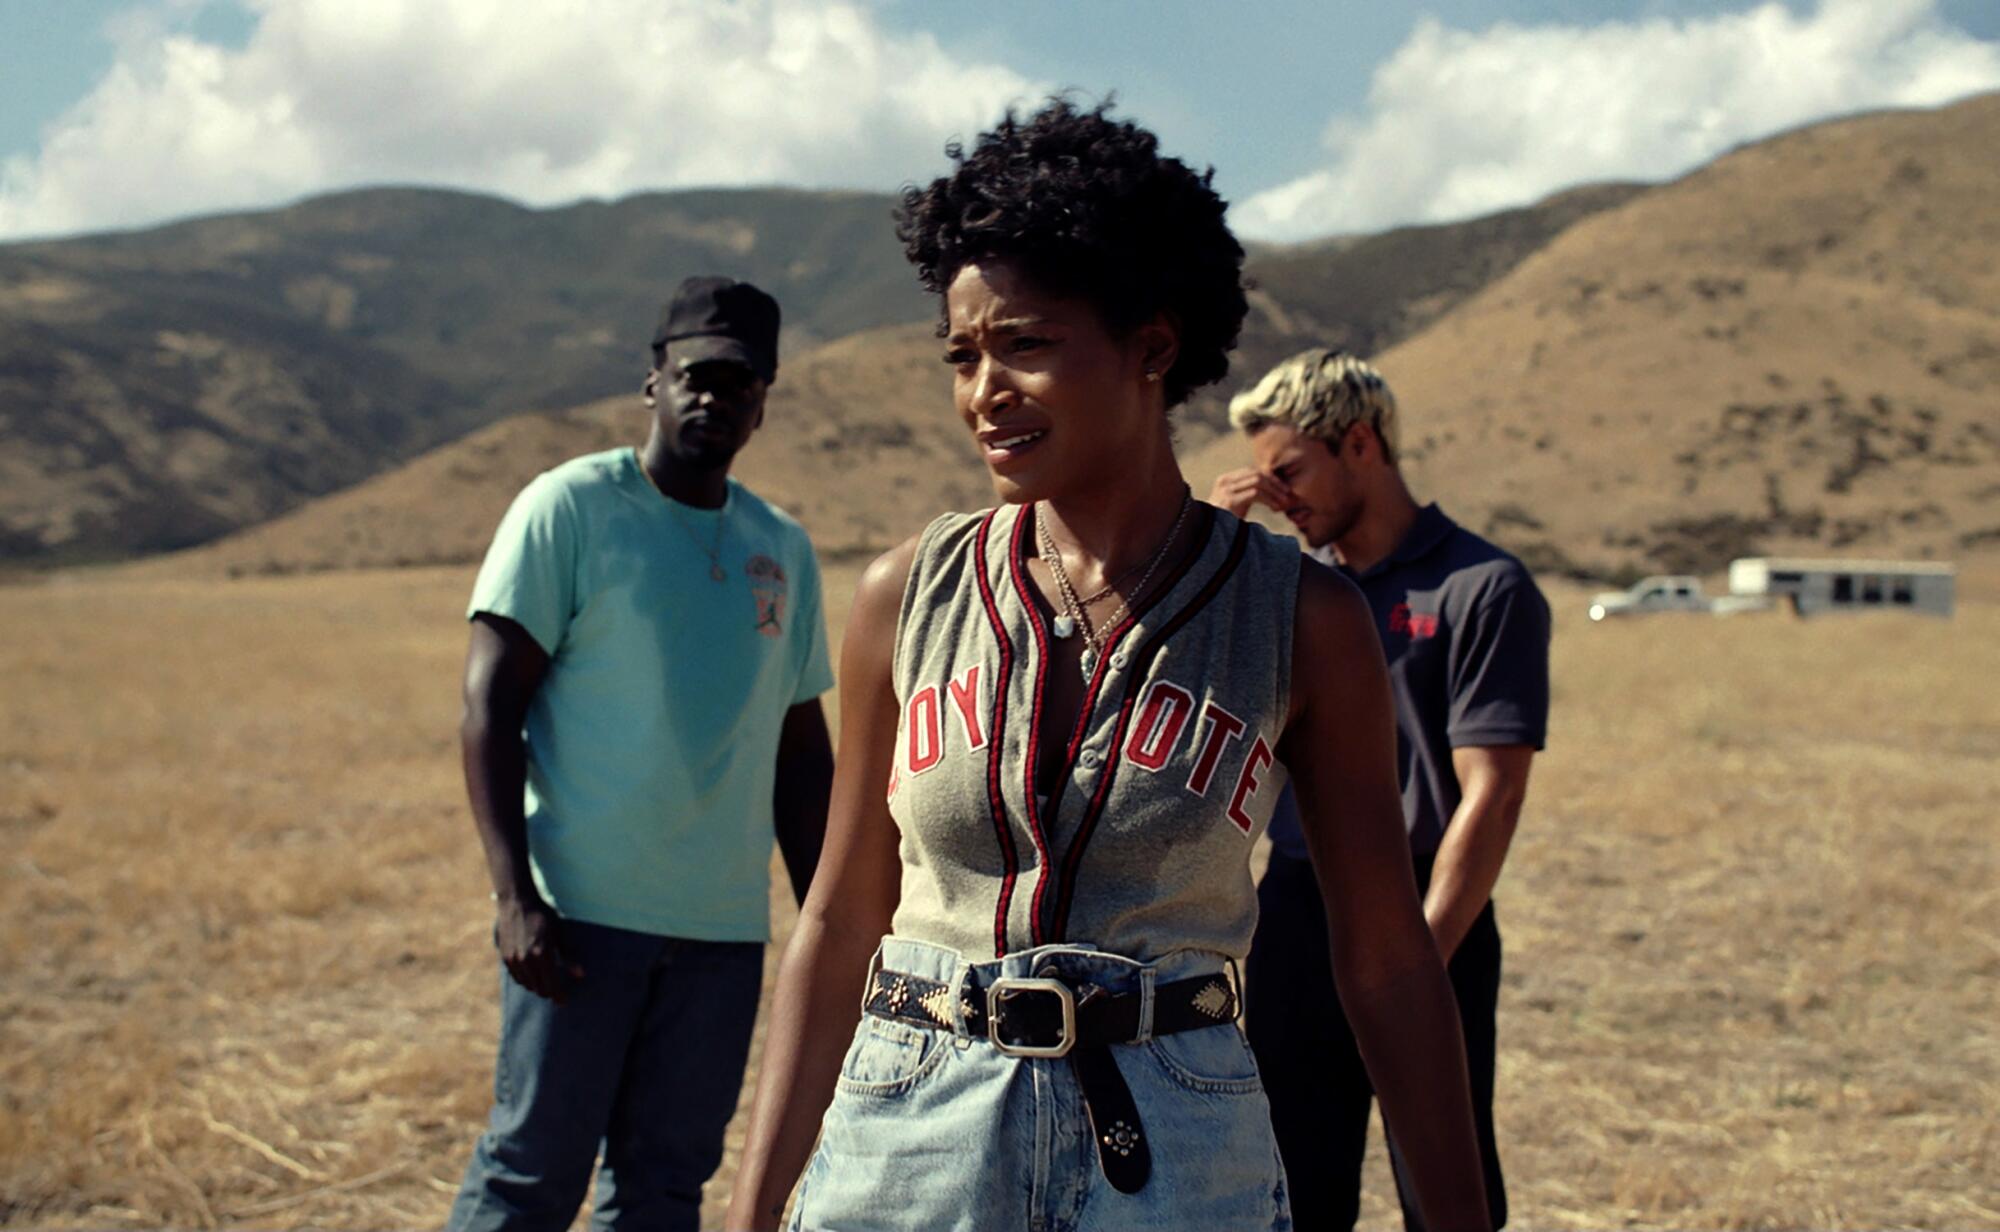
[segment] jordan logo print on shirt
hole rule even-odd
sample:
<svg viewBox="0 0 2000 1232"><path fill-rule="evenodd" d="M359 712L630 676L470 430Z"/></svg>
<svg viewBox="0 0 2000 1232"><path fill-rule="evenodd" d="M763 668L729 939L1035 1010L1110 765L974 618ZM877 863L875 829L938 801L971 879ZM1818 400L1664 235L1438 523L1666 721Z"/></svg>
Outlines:
<svg viewBox="0 0 2000 1232"><path fill-rule="evenodd" d="M751 589L756 614L755 631L768 638L776 638L782 635L784 610L788 584L783 568L770 556L760 554L752 556L746 563L745 570L751 581Z"/></svg>

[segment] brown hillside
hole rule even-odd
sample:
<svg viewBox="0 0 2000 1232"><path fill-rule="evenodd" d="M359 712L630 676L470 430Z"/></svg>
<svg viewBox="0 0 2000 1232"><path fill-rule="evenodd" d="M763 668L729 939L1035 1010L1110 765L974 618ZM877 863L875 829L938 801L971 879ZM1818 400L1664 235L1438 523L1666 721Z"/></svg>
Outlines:
<svg viewBox="0 0 2000 1232"><path fill-rule="evenodd" d="M887 197L771 190L655 194L539 212L487 197L433 190L369 190L322 197L286 209L197 220L145 232L0 247L0 561L56 563L184 548L271 518L525 409L581 405L630 384L658 298L684 272L711 268L753 278L785 304L787 355L853 332L929 317L931 309L893 239ZM1261 288L1242 341L1245 366L1267 363L1309 336L1337 336L1365 348L1401 339L1508 269L1571 222L1638 190L1602 185L1483 218L1256 253L1248 272ZM1221 402L1208 396L1183 414L1190 445L1221 430ZM436 544L385 544L385 556L428 560Z"/></svg>
<svg viewBox="0 0 2000 1232"><path fill-rule="evenodd" d="M928 328L917 326L867 331L788 363L772 398L773 428L745 454L739 474L804 521L825 550L840 554L878 550L916 528L936 510L987 504L991 493L974 455L949 417L948 390ZM639 439L645 423L632 398L620 396L561 412L517 416L429 453L403 468L204 549L171 558L162 568L220 569L235 574L476 560L508 498L535 473L567 457ZM1250 374L1315 337L1392 342L1458 303L1578 219L1630 199L1638 188L1602 184L1475 220L1257 252L1247 269L1258 285L1234 370ZM1183 450L1197 450L1222 430L1224 397L1211 390L1178 413Z"/></svg>
<svg viewBox="0 0 2000 1232"><path fill-rule="evenodd" d="M1425 332L1378 357L1404 408L1404 441L1416 486L1546 567L1605 575L1664 569L1706 570L1753 552L1902 554L1946 558L2000 547L2000 165L1983 153L2000 147L2000 94L1932 111L1875 114L1807 128L1733 153L1679 181L1580 222ZM1240 442L1218 441L1191 460L1200 479L1243 457Z"/></svg>
<svg viewBox="0 0 2000 1232"><path fill-rule="evenodd" d="M766 424L742 456L735 474L808 525L823 555L836 559L871 552L917 530L939 511L991 503L985 472L950 408L948 382L929 326L887 327L833 343L786 365L769 398ZM576 455L644 440L647 418L636 392L562 412L519 415L426 454L403 468L211 545L133 567L143 573L240 575L476 561L483 555L498 519L515 493L540 471Z"/></svg>
<svg viewBox="0 0 2000 1232"><path fill-rule="evenodd" d="M1607 576L1665 569L1706 571L1750 552L1905 554L1946 558L2000 547L2000 433L1991 410L2000 385L2000 166L1966 153L2000 146L2000 95L1934 111L1879 114L1804 129L1736 152L1675 183L1590 213L1420 334L1379 356L1406 409L1405 450L1417 488L1551 571ZM772 398L772 424L745 455L740 474L804 521L827 552L852 555L886 546L940 509L984 505L990 490L952 418L929 329L918 324L859 334L790 363ZM174 563L242 573L475 559L510 495L535 472L572 455L641 437L644 415L624 397L559 414L517 417L370 483ZM1209 441L1212 405L1184 413L1183 449L1197 487L1244 455L1240 441ZM1307 337L1253 318L1233 380L1239 384Z"/></svg>
<svg viewBox="0 0 2000 1232"><path fill-rule="evenodd" d="M1253 245L1244 269L1250 306L1231 365L1229 381L1197 394L1179 415L1183 452L1196 449L1227 430L1226 407L1232 382L1252 379L1279 359L1309 345L1331 345L1369 355L1409 338L1503 275L1579 220L1629 201L1648 189L1643 184L1605 183L1576 187L1528 205L1454 223L1401 227L1376 234L1339 237L1297 245L1267 248Z"/></svg>
<svg viewBox="0 0 2000 1232"><path fill-rule="evenodd" d="M1256 310L1246 327L1244 366L1263 357L1254 353L1260 345L1280 346L1297 338L1371 355L1413 335L1510 270L1579 220L1625 203L1649 189L1645 184L1599 183L1568 189L1530 205L1452 223L1400 227L1377 234L1343 237L1252 254L1245 269Z"/></svg>
<svg viewBox="0 0 2000 1232"><path fill-rule="evenodd" d="M406 457L472 426L442 383L379 349L300 326L283 314L248 305L220 306L197 295L159 294L140 311L124 296L105 297L78 282L52 277L12 283L0 268L0 559L52 562L183 548L296 505L302 496L343 488L379 470L384 459ZM36 316L17 311L23 300L33 301Z"/></svg>
<svg viewBox="0 0 2000 1232"><path fill-rule="evenodd" d="M784 303L786 354L860 330L924 318L928 308L889 229L889 196L771 189L653 193L537 211L488 196L428 189L372 189L324 196L282 209L211 217L138 232L0 246L0 561L57 563L185 548L276 516L525 409L577 405L627 387L645 359L648 331L662 297L689 272L720 271L759 282Z"/></svg>

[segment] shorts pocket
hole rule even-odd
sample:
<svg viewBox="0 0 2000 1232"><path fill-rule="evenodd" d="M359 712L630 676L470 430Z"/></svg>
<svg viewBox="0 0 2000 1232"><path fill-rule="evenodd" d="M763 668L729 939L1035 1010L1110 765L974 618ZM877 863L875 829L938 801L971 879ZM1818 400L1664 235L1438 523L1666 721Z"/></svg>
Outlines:
<svg viewBox="0 0 2000 1232"><path fill-rule="evenodd" d="M1144 1045L1157 1064L1178 1084L1190 1090L1207 1094L1250 1095L1262 1092L1255 1059L1240 1029L1232 1023L1154 1037Z"/></svg>
<svg viewBox="0 0 2000 1232"><path fill-rule="evenodd" d="M950 1038L946 1033L891 1021L865 1014L843 1062L837 1084L838 1089L851 1094L890 1097L906 1092L943 1061Z"/></svg>
<svg viewBox="0 0 2000 1232"><path fill-rule="evenodd" d="M824 1143L816 1146L805 1170L791 1197L789 1215L785 1227L785 1232L810 1232L803 1222L809 1194L822 1178L827 1169Z"/></svg>

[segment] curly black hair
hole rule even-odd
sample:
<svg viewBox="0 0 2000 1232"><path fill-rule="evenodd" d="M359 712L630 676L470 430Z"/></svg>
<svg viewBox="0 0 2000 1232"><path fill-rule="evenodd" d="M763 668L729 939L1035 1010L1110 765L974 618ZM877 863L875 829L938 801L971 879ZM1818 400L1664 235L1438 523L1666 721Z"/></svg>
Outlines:
<svg viewBox="0 0 2000 1232"><path fill-rule="evenodd" d="M1095 304L1113 333L1124 334L1164 311L1179 327L1179 356L1163 382L1168 407L1182 403L1192 390L1224 378L1247 308L1241 277L1243 250L1226 225L1224 202L1211 186L1212 170L1198 174L1179 160L1159 155L1157 137L1133 123L1108 118L1111 100L1085 111L1060 95L1024 120L1012 108L993 130L981 135L969 154L958 141L945 148L956 170L923 188L906 188L896 215L897 233L925 288L941 296L965 264L996 257L1014 261L1051 292L1078 296Z"/></svg>

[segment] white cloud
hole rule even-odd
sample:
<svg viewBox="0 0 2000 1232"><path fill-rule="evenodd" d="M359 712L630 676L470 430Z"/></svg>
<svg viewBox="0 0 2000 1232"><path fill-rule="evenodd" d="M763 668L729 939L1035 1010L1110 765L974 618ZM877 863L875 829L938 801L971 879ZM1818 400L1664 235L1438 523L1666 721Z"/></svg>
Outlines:
<svg viewBox="0 0 2000 1232"><path fill-rule="evenodd" d="M1831 115L1877 107L1930 105L2000 86L2000 42L1978 41L1940 20L1930 0L1827 0L1803 15L1776 3L1710 18L1571 26L1496 25L1481 32L1456 31L1427 18L1374 75L1364 117L1335 119L1324 136L1328 165L1245 200L1232 211L1232 223L1247 235L1278 240L1467 216L1525 203L1571 183L1609 179L1656 180L1676 175L1743 141Z"/></svg>
<svg viewBox="0 0 2000 1232"><path fill-rule="evenodd" d="M1043 89L1002 65L956 62L929 34L884 29L866 7L827 0L532 0L237 0L255 13L254 31L240 49L205 42L186 31L201 0L152 0L113 26L120 54L93 92L50 127L37 154L0 164L0 237L73 233L220 209L254 206L357 183L429 183L488 190L538 205L659 187L785 182L813 186L890 186L941 170L943 141L985 128L1008 101L1031 100Z"/></svg>

